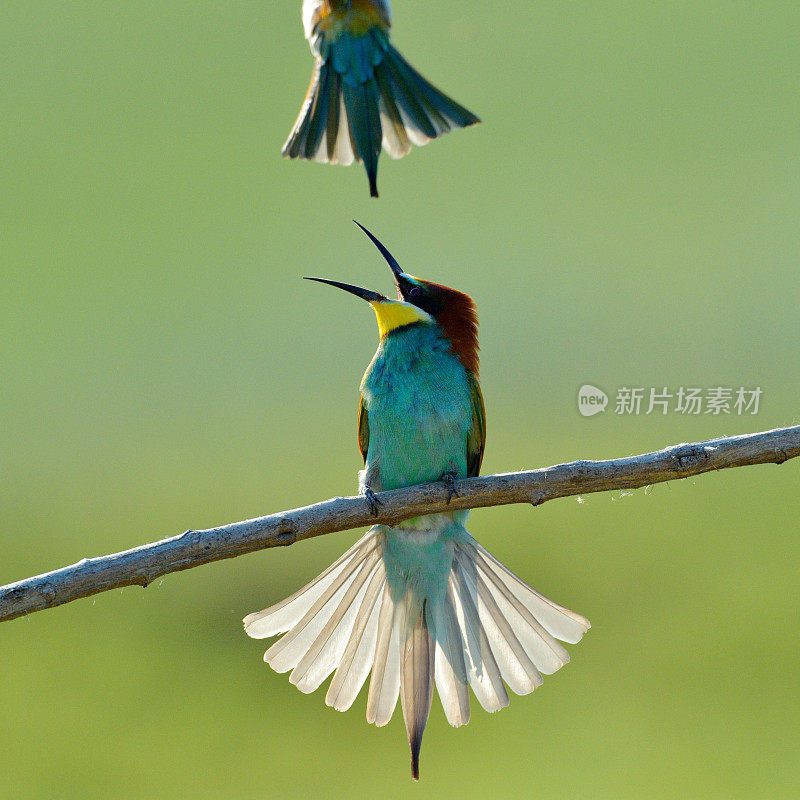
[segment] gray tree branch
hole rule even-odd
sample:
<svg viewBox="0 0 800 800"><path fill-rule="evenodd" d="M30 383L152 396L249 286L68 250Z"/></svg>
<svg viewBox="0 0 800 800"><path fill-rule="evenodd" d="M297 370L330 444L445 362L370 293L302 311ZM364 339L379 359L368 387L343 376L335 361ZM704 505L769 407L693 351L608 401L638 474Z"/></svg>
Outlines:
<svg viewBox="0 0 800 800"><path fill-rule="evenodd" d="M465 479L456 482L457 493L448 505L446 487L441 483L432 483L378 493L378 516L372 516L364 497L335 498L316 504L206 530L190 530L180 535L114 554L82 560L75 564L0 587L0 622L116 588L134 585L145 587L159 576L269 547L288 545L316 536L377 523L392 524L410 517L436 512L519 503L538 505L550 499L613 490L632 489L722 469L783 461L800 456L800 425L763 432L672 446L656 452L605 461L579 461L535 470Z"/></svg>

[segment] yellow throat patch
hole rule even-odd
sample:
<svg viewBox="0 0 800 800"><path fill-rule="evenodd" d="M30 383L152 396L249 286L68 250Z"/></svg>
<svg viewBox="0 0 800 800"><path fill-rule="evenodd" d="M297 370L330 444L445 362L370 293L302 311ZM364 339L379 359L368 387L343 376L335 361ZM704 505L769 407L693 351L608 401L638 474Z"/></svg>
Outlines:
<svg viewBox="0 0 800 800"><path fill-rule="evenodd" d="M391 300L371 301L370 303L376 314L381 339L394 330L401 327L419 322L433 323L433 319L427 312L409 303Z"/></svg>

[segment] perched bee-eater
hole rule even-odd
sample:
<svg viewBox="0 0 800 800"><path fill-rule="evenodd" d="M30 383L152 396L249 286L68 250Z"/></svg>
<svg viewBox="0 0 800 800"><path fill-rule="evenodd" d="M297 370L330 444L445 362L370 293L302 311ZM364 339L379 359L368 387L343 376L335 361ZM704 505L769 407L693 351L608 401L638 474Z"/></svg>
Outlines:
<svg viewBox="0 0 800 800"><path fill-rule="evenodd" d="M424 79L389 42L391 19L389 0L303 0L303 21L305 33L315 57L315 67L305 101L292 131L282 150L284 156L348 165L355 161L363 162L368 176L371 197L378 197L377 180L378 160L382 147L395 159L409 152L411 144L422 145L454 128L466 127L479 122L479 118L449 98Z"/></svg>
<svg viewBox="0 0 800 800"><path fill-rule="evenodd" d="M286 633L267 650L263 659L279 673L291 670L290 681L306 694L316 689L335 670L325 701L340 712L350 708L371 670L366 720L381 727L391 719L399 693L411 750L412 777L418 780L420 747L436 684L447 720L455 727L467 723L470 717L469 684L481 706L492 713L510 703L504 682L516 694L528 694L570 659L559 640L576 644L590 626L587 619L543 597L497 561L465 530L466 510L415 517L393 526L375 525L333 565L290 598L244 619L246 633L257 639ZM376 514L376 492L443 479L452 492L456 479L479 475L485 440L484 404L478 382L477 309L468 294L406 274L383 245L364 229L391 267L398 292L397 301L358 286L320 278L310 278L344 290L368 302L376 313L381 342L362 380L357 439L364 462L359 488Z"/></svg>

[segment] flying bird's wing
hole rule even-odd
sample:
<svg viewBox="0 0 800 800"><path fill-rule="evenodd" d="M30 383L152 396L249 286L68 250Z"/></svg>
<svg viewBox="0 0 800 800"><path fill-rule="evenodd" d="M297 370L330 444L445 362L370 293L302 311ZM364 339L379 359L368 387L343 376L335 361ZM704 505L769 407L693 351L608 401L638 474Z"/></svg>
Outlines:
<svg viewBox="0 0 800 800"><path fill-rule="evenodd" d="M363 395L360 400L358 416L358 443L361 454L366 465L367 454L369 443L369 426L367 409L367 405Z"/></svg>
<svg viewBox="0 0 800 800"><path fill-rule="evenodd" d="M484 452L486 431L484 402L478 381L472 373L468 372L469 383L472 407L472 424L467 439L467 477L474 477L479 475L482 460Z"/></svg>

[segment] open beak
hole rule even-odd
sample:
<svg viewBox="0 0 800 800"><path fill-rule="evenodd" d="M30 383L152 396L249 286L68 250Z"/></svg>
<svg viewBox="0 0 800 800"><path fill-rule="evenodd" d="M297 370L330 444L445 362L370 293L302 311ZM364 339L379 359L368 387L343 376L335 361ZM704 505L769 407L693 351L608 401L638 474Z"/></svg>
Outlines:
<svg viewBox="0 0 800 800"><path fill-rule="evenodd" d="M386 297L376 292L346 283L321 278L313 277L305 277L304 279L318 282L336 287L348 292L360 298L369 302L386 301Z"/></svg>
<svg viewBox="0 0 800 800"><path fill-rule="evenodd" d="M392 271L398 291L398 298L405 301L407 299L406 294L413 286L397 261L383 244L367 229L357 221L353 220L356 225L366 234L376 247L384 258Z"/></svg>

